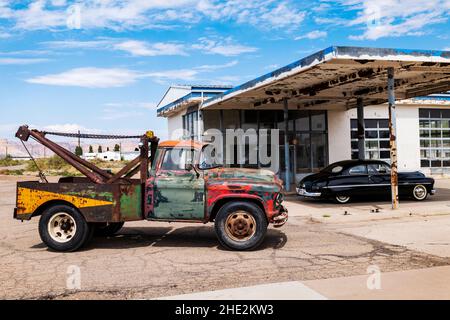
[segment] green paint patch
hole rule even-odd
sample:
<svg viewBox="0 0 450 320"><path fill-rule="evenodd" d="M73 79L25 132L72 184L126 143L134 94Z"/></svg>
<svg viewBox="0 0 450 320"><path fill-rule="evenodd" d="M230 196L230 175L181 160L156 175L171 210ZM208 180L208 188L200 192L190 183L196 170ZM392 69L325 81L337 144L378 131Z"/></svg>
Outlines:
<svg viewBox="0 0 450 320"><path fill-rule="evenodd" d="M142 215L142 192L140 184L139 186L134 186L130 187L130 190L126 193L122 193L120 197L120 209L121 215L123 220L132 220L140 218Z"/></svg>

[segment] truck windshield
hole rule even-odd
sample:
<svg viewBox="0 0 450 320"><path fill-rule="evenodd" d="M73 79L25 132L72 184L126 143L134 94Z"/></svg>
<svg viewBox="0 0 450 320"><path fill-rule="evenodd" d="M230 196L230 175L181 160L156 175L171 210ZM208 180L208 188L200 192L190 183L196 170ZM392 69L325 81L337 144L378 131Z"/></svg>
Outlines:
<svg viewBox="0 0 450 320"><path fill-rule="evenodd" d="M204 170L212 169L215 168L223 166L221 157L220 156L213 145L208 145L204 146L201 152L199 164L199 169Z"/></svg>

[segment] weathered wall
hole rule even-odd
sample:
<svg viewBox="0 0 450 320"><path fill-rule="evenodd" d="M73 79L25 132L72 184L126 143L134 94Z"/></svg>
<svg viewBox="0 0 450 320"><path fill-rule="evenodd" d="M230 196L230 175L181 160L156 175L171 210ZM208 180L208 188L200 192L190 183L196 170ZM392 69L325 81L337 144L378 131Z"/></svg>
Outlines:
<svg viewBox="0 0 450 320"><path fill-rule="evenodd" d="M397 117L397 137L398 159L398 166L399 170L411 171L412 170L420 170L420 151L419 128L418 112L419 106L413 105L402 105L398 104L396 107ZM388 119L388 107L387 103L382 105L374 106L368 106L364 108L364 117L367 119ZM356 109L352 109L347 112L350 115L349 118L357 119ZM347 135L349 138L349 145L350 143L350 119L349 122L349 127Z"/></svg>
<svg viewBox="0 0 450 320"><path fill-rule="evenodd" d="M168 138L172 140L175 140L182 139L183 120L182 117L186 112L186 110L182 110L184 111L177 113L177 114L167 118L168 128Z"/></svg>
<svg viewBox="0 0 450 320"><path fill-rule="evenodd" d="M329 163L343 160L347 160L351 158L351 148L350 125L350 121L351 113L346 111L328 111L327 115L328 121L328 139L329 159Z"/></svg>

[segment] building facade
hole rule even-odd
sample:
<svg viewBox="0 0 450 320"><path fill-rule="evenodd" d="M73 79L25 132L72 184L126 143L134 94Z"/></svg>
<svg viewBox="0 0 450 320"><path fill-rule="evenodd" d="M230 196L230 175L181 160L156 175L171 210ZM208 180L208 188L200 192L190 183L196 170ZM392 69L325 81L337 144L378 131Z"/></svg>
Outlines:
<svg viewBox="0 0 450 320"><path fill-rule="evenodd" d="M173 108L168 116L164 111L165 104L158 110L159 115L167 118L170 139L181 139L207 140L209 129L218 129L223 132L227 129L255 129L257 133L262 129L279 129L279 169L277 173L282 177L285 171L285 158L284 135L287 134L289 143L290 171L297 180L306 174L315 172L336 161L358 158L357 123L356 108L345 111L335 110L290 110L288 128L286 128L282 110L199 110L202 100L184 99L183 104L174 109L173 101L168 103ZM419 98L397 101L397 131L398 169L408 171L419 170L427 174L437 175L450 174L450 93ZM388 107L384 104L364 107L365 137L365 158L370 159L379 159L390 162L389 145ZM235 165L246 167L255 167L254 164L244 163ZM251 146L246 146L248 153Z"/></svg>
<svg viewBox="0 0 450 320"><path fill-rule="evenodd" d="M396 130L398 169L406 171L419 170L427 174L450 174L450 97L447 76L449 52L435 51L345 47L330 47L265 75L233 88L210 86L184 86L183 93L178 86L170 87L158 106L158 116L167 118L169 137L173 139L183 139L210 140L212 130L221 132L224 136L228 129L254 130L259 141L266 130L277 129L278 135L276 146L276 173L290 183L296 183L302 176L318 171L333 162L354 158L379 159L390 162L390 147L389 114L391 110ZM229 165L244 167L265 167L265 163L247 161L251 152L258 148L258 144L249 140L241 140L244 156ZM395 108L389 107L387 101L394 102L396 97Z"/></svg>

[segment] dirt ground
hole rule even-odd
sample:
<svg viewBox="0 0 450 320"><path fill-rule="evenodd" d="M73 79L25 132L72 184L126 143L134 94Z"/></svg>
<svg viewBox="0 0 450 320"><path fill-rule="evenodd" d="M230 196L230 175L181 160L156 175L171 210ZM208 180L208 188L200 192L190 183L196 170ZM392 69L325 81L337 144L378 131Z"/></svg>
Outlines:
<svg viewBox="0 0 450 320"><path fill-rule="evenodd" d="M270 229L261 249L251 252L236 252L228 251L219 246L212 225L144 222L128 223L117 236L109 238L95 238L89 246L81 251L72 253L60 253L49 251L39 238L37 227L38 219L22 223L12 218L15 201L15 182L23 178L0 176L0 299L144 299L203 291L285 281L321 279L354 275L365 275L369 265L377 265L383 272L450 265L450 259L410 250L403 246L384 243L345 233L320 223L315 223L306 217L293 215L287 225L280 229ZM79 290L67 290L67 282L71 275L72 266L79 268L81 277Z"/></svg>

